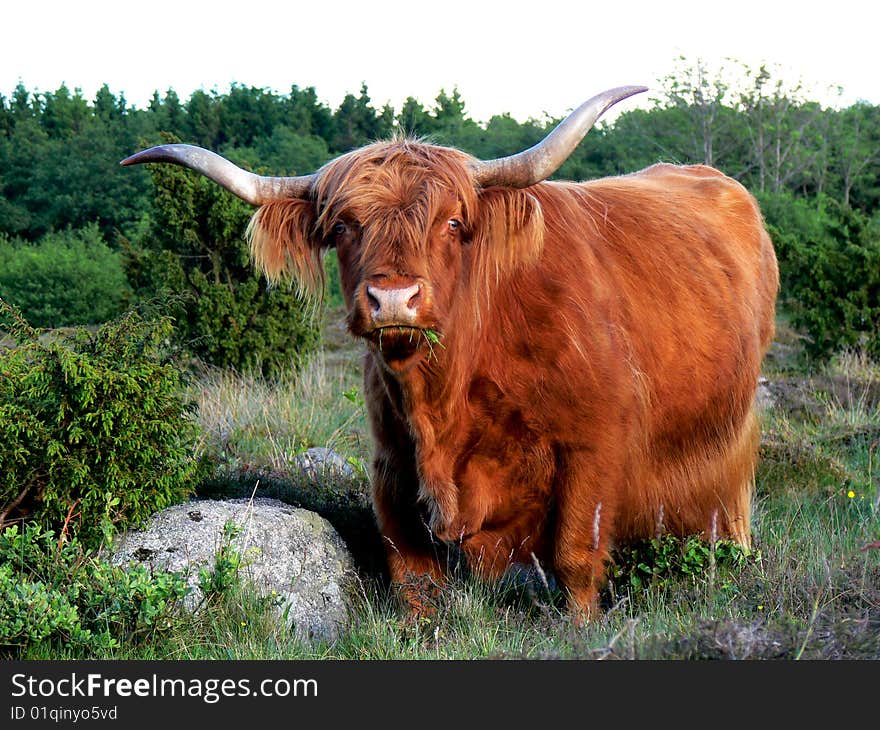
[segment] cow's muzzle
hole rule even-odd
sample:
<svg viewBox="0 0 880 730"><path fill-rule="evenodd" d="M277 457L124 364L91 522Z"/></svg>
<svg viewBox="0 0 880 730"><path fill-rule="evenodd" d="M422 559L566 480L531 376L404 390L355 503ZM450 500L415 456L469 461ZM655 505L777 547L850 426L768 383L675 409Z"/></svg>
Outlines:
<svg viewBox="0 0 880 730"><path fill-rule="evenodd" d="M410 286L398 288L387 288L380 286L367 286L366 291L367 302L369 310L369 321L373 329L392 326L416 326L419 314L419 308L423 298L423 292L421 283L416 283Z"/></svg>
<svg viewBox="0 0 880 730"><path fill-rule="evenodd" d="M396 373L404 371L420 360L425 353L431 354L442 336L441 328L436 320L431 284L421 277L378 274L367 279L359 289L356 299L357 304L350 320L349 328L352 334L365 338L379 356L386 367Z"/></svg>

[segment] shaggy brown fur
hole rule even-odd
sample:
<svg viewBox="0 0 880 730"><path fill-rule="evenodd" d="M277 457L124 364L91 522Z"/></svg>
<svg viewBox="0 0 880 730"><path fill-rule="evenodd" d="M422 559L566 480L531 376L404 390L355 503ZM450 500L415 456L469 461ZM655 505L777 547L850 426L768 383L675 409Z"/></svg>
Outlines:
<svg viewBox="0 0 880 730"><path fill-rule="evenodd" d="M371 145L337 159L320 171L310 200L276 201L258 210L251 227L254 258L272 280L289 274L313 290L320 284L322 250L336 246L351 333L366 340L365 388L376 448L373 466L374 510L387 543L391 577L400 584L421 576L442 581L445 565L436 543L459 543L475 570L497 577L512 561L532 562L532 554L552 569L569 593L573 607L589 616L594 610L612 544L668 532L750 540L750 500L759 438L753 400L762 357L772 338L778 278L776 258L756 203L743 187L710 167L657 165L636 174L584 183L540 183L524 190L475 188L469 172L470 156L406 139ZM411 287L419 283L418 320L399 329L371 330L369 286ZM438 332L442 341L433 345L426 331Z"/></svg>

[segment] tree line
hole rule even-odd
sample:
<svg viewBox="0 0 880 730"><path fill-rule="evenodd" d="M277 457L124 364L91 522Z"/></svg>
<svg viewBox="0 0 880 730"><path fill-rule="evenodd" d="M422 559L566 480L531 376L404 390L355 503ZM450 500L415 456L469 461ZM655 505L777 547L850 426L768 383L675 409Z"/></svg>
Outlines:
<svg viewBox="0 0 880 730"><path fill-rule="evenodd" d="M257 172L288 175L309 173L334 156L377 139L403 133L454 146L485 159L511 154L535 144L560 120L548 117L520 122L501 112L482 124L472 120L458 91L441 90L430 108L409 96L398 109L373 104L365 83L357 94L348 94L334 111L320 98L316 88L293 86L287 93L233 84L227 92L197 90L183 101L173 89L155 93L146 108L138 109L104 85L91 100L63 85L53 92L34 92L19 84L8 97L0 94L0 254L67 230L97 232L113 251L157 235L156 187L146 169L121 168L117 162L142 147L174 139L210 148ZM601 123L589 134L554 178L580 180L631 172L660 161L711 164L739 180L758 196L777 246L783 270L783 293L797 311L818 285L824 287L826 298L854 300L842 307L855 335L842 341L835 331L841 324L824 312L821 326L798 313L799 324L819 329L811 332L817 351L855 342L872 327L878 330L879 294L870 268L880 256L880 107L863 102L835 109L813 100L802 85L785 82L767 67L749 68L735 62L728 69L712 70L704 62L681 60L677 69L657 85L650 108L625 110L611 123ZM856 269L854 294L847 267L852 261ZM819 269L834 285L815 281Z"/></svg>
<svg viewBox="0 0 880 730"><path fill-rule="evenodd" d="M469 117L459 92L440 91L431 109L409 96L397 112L389 105L375 107L364 84L357 95L349 93L335 111L321 100L315 88L294 86L286 93L233 84L227 92L197 90L184 102L173 89L154 94L146 109L138 109L103 85L92 101L64 85L52 92L31 92L20 83L8 97L0 94L0 231L32 241L51 231L97 223L105 234L130 229L149 208L149 186L145 172L119 169L118 160L146 144L158 143L162 132L220 152L249 167L275 174L309 173L334 156L374 140L402 132L457 146L483 159L509 154L533 145L560 120L548 117L520 122L501 112L481 125ZM594 129L555 177L566 179L584 179L633 171L658 161L714 164L756 192L792 193L806 198L824 194L865 213L873 213L880 199L880 107L865 102L834 110L806 97L802 87L773 77L767 68L741 68L739 89L699 61L662 80L651 108L624 111L614 123Z"/></svg>

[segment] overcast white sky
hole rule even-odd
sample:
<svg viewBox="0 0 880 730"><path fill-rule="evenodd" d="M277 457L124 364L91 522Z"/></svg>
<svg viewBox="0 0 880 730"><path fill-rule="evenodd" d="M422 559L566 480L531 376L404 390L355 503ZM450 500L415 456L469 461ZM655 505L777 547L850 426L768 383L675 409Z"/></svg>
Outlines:
<svg viewBox="0 0 880 730"><path fill-rule="evenodd" d="M154 89L174 88L184 100L197 88L225 92L232 81L287 92L292 84L315 87L320 98L334 109L348 91L357 94L363 80L377 108L388 101L397 109L409 94L430 107L440 89L459 88L471 118L484 122L494 113L510 112L518 120L550 114L557 117L599 91L618 85L643 84L656 87L656 80L673 69L676 56L700 57L715 66L728 56L755 65L765 62L776 65L789 81L803 80L827 104L832 97L823 95L829 86L843 86L844 94L835 104L863 99L880 105L880 10L873 1L838 0L829 3L764 0L701 1L585 0L508 0L504 2L472 0L365 0L355 3L339 0L257 0L198 2L183 0L77 0L9 0L0 7L0 92L8 97L20 79L29 90L53 91L64 81L71 89L79 87L89 100L104 82L136 106L145 107ZM627 108L646 102L633 99L620 105Z"/></svg>

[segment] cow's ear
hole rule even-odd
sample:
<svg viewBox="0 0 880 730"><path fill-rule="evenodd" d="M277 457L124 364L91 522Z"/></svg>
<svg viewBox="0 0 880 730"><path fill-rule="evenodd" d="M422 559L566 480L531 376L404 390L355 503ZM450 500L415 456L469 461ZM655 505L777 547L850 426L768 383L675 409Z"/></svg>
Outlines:
<svg viewBox="0 0 880 730"><path fill-rule="evenodd" d="M542 207L537 198L526 190L496 187L484 190L479 194L477 218L473 227L473 241L476 258L481 261L486 273L494 274L496 278L514 270L522 265L534 262L538 257L543 247L544 224Z"/></svg>
<svg viewBox="0 0 880 730"><path fill-rule="evenodd" d="M259 208L250 221L247 232L253 262L266 276L269 281L275 283L284 280L290 280L306 295L319 297L323 291L325 274L322 261L323 257L322 239L315 232L316 216L315 205L312 201L297 199L285 199L268 203Z"/></svg>

